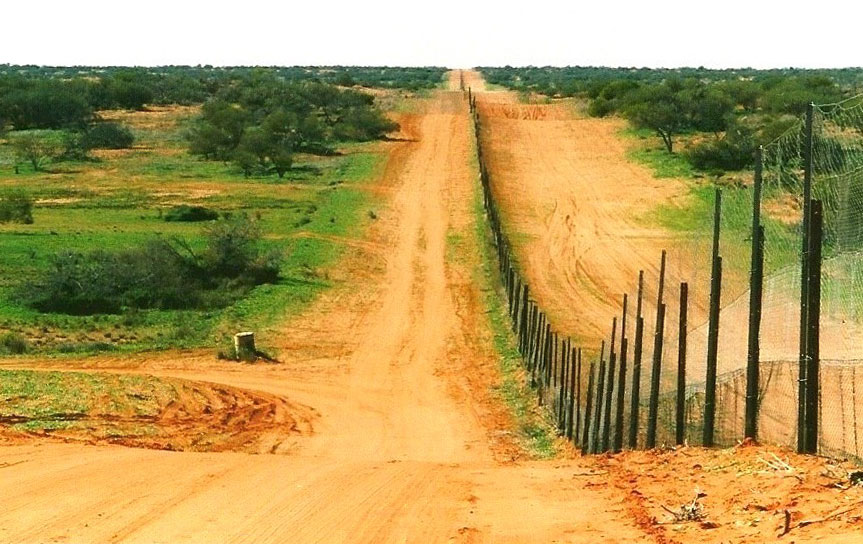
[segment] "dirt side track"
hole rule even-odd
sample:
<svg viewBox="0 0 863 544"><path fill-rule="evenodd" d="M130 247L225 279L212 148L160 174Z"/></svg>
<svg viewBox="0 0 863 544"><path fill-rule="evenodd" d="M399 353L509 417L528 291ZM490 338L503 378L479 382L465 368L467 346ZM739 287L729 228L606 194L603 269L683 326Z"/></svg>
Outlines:
<svg viewBox="0 0 863 544"><path fill-rule="evenodd" d="M442 92L432 98L425 113L402 116L403 140L394 143L384 177L371 189L388 196L391 204L369 237L370 249L358 244L342 271L352 278L352 288L334 290L284 332L285 364L245 366L213 362L208 356L174 354L147 359L98 359L77 363L77 367L117 372L139 372L229 385L283 397L313 414L313 431L293 436L279 448L288 455L171 452L108 446L26 441L0 446L0 542L328 542L595 542L613 524L616 532L604 542L633 542L651 538L626 517L624 501L604 486L587 486L572 474L590 472L590 461L513 462L506 434L507 418L488 391L496 381L496 365L473 277L475 256L455 264L445 255L449 225L471 232L471 208L476 180L470 168L470 128L462 94ZM34 368L70 367L70 363L32 363Z"/></svg>

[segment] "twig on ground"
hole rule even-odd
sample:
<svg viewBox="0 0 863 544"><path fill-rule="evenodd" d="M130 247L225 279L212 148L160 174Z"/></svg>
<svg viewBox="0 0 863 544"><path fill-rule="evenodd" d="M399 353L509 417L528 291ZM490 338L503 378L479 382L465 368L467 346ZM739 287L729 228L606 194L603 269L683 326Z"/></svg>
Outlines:
<svg viewBox="0 0 863 544"><path fill-rule="evenodd" d="M808 520L804 520L798 523L797 527L805 527L817 523L829 521L854 510L863 505L863 499L850 505L821 518L816 518Z"/></svg>

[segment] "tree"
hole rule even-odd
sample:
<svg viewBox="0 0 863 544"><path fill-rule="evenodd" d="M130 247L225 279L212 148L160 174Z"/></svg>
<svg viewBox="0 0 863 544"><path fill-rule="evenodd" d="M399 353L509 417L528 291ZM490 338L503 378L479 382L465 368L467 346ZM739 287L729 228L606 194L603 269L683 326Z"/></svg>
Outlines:
<svg viewBox="0 0 863 544"><path fill-rule="evenodd" d="M691 128L701 131L717 133L725 131L733 114L735 104L731 97L721 89L711 85L706 85L699 82L695 82L680 93L680 102L687 111L688 115L687 125Z"/></svg>
<svg viewBox="0 0 863 544"><path fill-rule="evenodd" d="M190 153L201 155L208 159L214 159L229 160L240 143L246 128L251 122L251 115L241 106L232 104L223 100L213 100L204 104L201 117L189 132Z"/></svg>
<svg viewBox="0 0 863 544"><path fill-rule="evenodd" d="M0 117L4 117L13 125L16 130L37 129L82 128L92 119L92 109L82 94L78 92L75 86L62 82L50 80L22 83L17 88L5 93L0 93Z"/></svg>
<svg viewBox="0 0 863 544"><path fill-rule="evenodd" d="M291 168L293 161L294 144L293 143L296 130L268 118L261 126L251 126L246 129L234 156L234 162L243 170L247 177L251 174L255 167L250 161L251 157L256 160L258 168L263 171L271 170L276 172L279 178L283 178L285 173Z"/></svg>
<svg viewBox="0 0 863 544"><path fill-rule="evenodd" d="M142 110L147 103L152 102L154 96L152 90L143 84L122 80L114 82L111 86L111 93L114 103L121 108L133 110Z"/></svg>
<svg viewBox="0 0 863 544"><path fill-rule="evenodd" d="M40 136L34 133L25 133L17 136L12 140L12 144L16 157L18 161L29 162L35 171L42 171L45 161L58 157L63 151L62 147L57 141Z"/></svg>
<svg viewBox="0 0 863 544"><path fill-rule="evenodd" d="M686 112L680 102L676 85L667 82L659 85L652 85L631 93L623 113L636 127L649 129L655 132L661 137L666 148L669 153L673 153L673 137L686 127Z"/></svg>

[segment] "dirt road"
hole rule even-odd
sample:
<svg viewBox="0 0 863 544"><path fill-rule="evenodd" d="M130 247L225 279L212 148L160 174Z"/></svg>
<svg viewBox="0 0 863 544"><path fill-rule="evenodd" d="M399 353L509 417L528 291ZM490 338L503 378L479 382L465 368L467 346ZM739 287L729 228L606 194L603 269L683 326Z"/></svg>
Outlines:
<svg viewBox="0 0 863 544"><path fill-rule="evenodd" d="M496 363L474 279L475 255L455 260L446 253L450 226L473 233L471 209L476 183L471 161L469 120L461 93L439 92L421 113L402 116L403 140L393 143L384 177L371 188L390 202L365 244L355 244L340 273L352 279L350 288L336 289L286 328L282 348L284 364L251 366L214 362L207 354L171 355L146 358L98 359L81 362L35 362L29 366L146 373L225 384L284 397L302 409L309 432L290 436L272 448L280 454L191 453L27 440L0 446L0 541L5 542L429 542L597 542L598 534L614 524L615 534L604 542L636 542L645 536L626 516L623 501L602 485L585 486L591 465L583 461L512 461L514 445L508 435L508 417L490 390L497 382Z"/></svg>

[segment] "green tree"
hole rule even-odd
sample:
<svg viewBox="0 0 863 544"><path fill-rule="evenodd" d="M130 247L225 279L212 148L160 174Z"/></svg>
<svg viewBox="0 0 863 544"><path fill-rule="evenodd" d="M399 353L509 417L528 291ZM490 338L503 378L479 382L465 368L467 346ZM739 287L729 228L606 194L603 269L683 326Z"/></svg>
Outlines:
<svg viewBox="0 0 863 544"><path fill-rule="evenodd" d="M688 115L687 123L688 127L701 131L718 133L725 131L733 115L735 105L730 95L723 90L711 84L705 84L698 82L694 82L685 89L679 93L679 98Z"/></svg>
<svg viewBox="0 0 863 544"><path fill-rule="evenodd" d="M62 145L54 139L47 138L34 133L24 133L16 136L12 141L12 146L18 161L30 163L35 171L41 171L48 160L55 158L61 155L63 151Z"/></svg>
<svg viewBox="0 0 863 544"><path fill-rule="evenodd" d="M245 130L252 120L250 115L243 107L221 100L213 100L204 104L201 116L189 132L190 153L201 155L208 159L214 159L229 160L239 144Z"/></svg>
<svg viewBox="0 0 863 544"><path fill-rule="evenodd" d="M673 153L673 137L686 127L686 111L679 99L679 83L667 82L662 84L643 87L631 94L623 113L636 127L650 129L660 136L668 152Z"/></svg>

